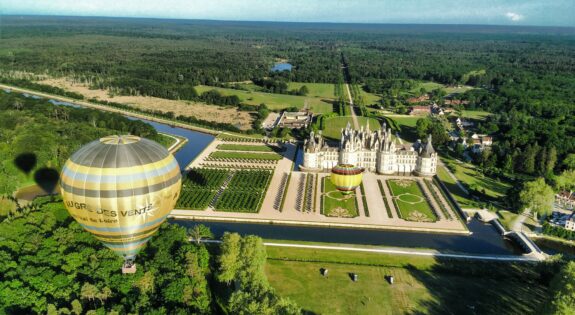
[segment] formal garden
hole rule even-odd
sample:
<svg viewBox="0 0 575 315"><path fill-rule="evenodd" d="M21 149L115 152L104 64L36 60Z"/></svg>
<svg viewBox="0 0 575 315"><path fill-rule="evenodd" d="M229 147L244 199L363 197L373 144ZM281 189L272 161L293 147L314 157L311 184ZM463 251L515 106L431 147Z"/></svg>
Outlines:
<svg viewBox="0 0 575 315"><path fill-rule="evenodd" d="M268 145L257 145L237 144L226 143L217 145L216 149L223 151L234 151L257 152L281 152L285 151L285 148L276 146Z"/></svg>
<svg viewBox="0 0 575 315"><path fill-rule="evenodd" d="M182 181L181 195L176 205L176 208L181 209L187 209L202 210L207 208L224 182L230 176L230 171L223 169L194 168L185 174Z"/></svg>
<svg viewBox="0 0 575 315"><path fill-rule="evenodd" d="M335 187L331 182L329 176L323 178L322 183L322 214L323 214L329 217L355 217L359 216L357 201L355 193L349 194L344 194Z"/></svg>
<svg viewBox="0 0 575 315"><path fill-rule="evenodd" d="M417 181L405 179L396 180L387 180L386 182L391 192L393 198L393 202L401 218L408 221L429 222L434 222L438 219Z"/></svg>
<svg viewBox="0 0 575 315"><path fill-rule="evenodd" d="M257 213L260 208L274 172L267 170L238 170L233 173L233 176L225 188L217 198L214 207L216 211L239 212L244 212Z"/></svg>
<svg viewBox="0 0 575 315"><path fill-rule="evenodd" d="M206 159L206 161L226 161L241 162L276 163L283 158L281 155L276 153L250 152L221 151L213 151Z"/></svg>

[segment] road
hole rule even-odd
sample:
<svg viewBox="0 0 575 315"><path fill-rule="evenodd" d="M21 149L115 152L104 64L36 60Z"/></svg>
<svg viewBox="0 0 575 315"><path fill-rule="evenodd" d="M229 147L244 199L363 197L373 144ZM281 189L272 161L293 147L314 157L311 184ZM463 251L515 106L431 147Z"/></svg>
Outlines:
<svg viewBox="0 0 575 315"><path fill-rule="evenodd" d="M355 113L353 99L350 90L349 85L346 81L345 85L349 100L349 102L350 110L355 130L359 130L359 125L356 114Z"/></svg>
<svg viewBox="0 0 575 315"><path fill-rule="evenodd" d="M401 248L403 249L393 248L370 248L354 247L338 246L316 245L282 243L270 242L264 242L265 246L275 247L298 248L312 249L329 250L335 250L359 252L363 252L384 254L405 255L421 256L443 258L473 259L476 260L502 261L511 262L534 262L541 261L535 257L507 255L480 255L458 254L441 253L433 250L411 249ZM205 243L221 243L221 240L200 240ZM194 239L190 239L190 241L194 241Z"/></svg>

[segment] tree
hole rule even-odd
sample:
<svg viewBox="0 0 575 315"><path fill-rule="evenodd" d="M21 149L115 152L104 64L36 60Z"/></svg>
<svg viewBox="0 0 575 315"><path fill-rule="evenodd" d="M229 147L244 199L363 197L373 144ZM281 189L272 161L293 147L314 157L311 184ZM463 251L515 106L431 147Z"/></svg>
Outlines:
<svg viewBox="0 0 575 315"><path fill-rule="evenodd" d="M201 245L201 240L205 238L213 238L213 235L210 229L206 226L202 224L197 224L190 228L189 228L187 232L188 236L189 237L195 241L197 245Z"/></svg>
<svg viewBox="0 0 575 315"><path fill-rule="evenodd" d="M224 282L228 284L232 282L236 277L237 272L240 267L240 263L239 259L241 246L241 236L236 233L231 233L225 232L222 238L221 252L217 260L218 262L218 269L217 278L220 282Z"/></svg>
<svg viewBox="0 0 575 315"><path fill-rule="evenodd" d="M551 213L553 208L554 197L554 193L551 187L545 183L544 178L539 178L535 180L525 183L523 189L519 195L521 203L524 208L529 209L535 216L536 214L543 215L547 215Z"/></svg>
<svg viewBox="0 0 575 315"><path fill-rule="evenodd" d="M76 299L74 300L73 300L71 304L73 313L78 315L82 314L82 310L83 310L81 303Z"/></svg>
<svg viewBox="0 0 575 315"><path fill-rule="evenodd" d="M301 86L298 92L298 94L304 96L308 94L309 92L309 90L307 86L306 85L302 85L304 86Z"/></svg>
<svg viewBox="0 0 575 315"><path fill-rule="evenodd" d="M557 151L555 147L551 146L547 152L545 168L545 174L552 174L554 169L557 162Z"/></svg>
<svg viewBox="0 0 575 315"><path fill-rule="evenodd" d="M417 120L416 125L416 132L419 139L425 139L429 133L429 131L431 128L432 123L431 119L427 118L422 118Z"/></svg>
<svg viewBox="0 0 575 315"><path fill-rule="evenodd" d="M551 281L551 300L548 304L544 312L546 314L575 314L575 261L569 261Z"/></svg>
<svg viewBox="0 0 575 315"><path fill-rule="evenodd" d="M560 175L555 178L555 187L559 190L563 190L567 189L570 190L575 188L575 170L566 170Z"/></svg>
<svg viewBox="0 0 575 315"><path fill-rule="evenodd" d="M575 170L575 153L570 153L572 154L568 154L565 159L564 159L562 164L568 169L571 170Z"/></svg>

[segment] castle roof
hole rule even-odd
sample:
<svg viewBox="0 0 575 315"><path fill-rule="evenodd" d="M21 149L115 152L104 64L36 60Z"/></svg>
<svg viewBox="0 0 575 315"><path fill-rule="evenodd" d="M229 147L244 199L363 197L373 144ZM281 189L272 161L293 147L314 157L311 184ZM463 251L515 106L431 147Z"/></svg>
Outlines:
<svg viewBox="0 0 575 315"><path fill-rule="evenodd" d="M421 156L425 158L430 158L433 153L435 153L435 151L432 145L432 138L431 133L428 137L428 140L424 148L421 153Z"/></svg>

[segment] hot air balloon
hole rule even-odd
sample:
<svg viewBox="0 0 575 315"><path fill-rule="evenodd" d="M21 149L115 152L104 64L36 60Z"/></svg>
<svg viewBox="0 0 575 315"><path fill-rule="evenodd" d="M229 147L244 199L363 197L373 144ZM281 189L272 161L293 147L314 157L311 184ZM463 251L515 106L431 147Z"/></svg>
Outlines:
<svg viewBox="0 0 575 315"><path fill-rule="evenodd" d="M113 135L89 143L73 154L64 166L61 175L61 193L68 213L84 228L125 260L123 272L135 272L134 257L158 229L173 208L179 196L181 185L181 175L179 165L173 156L163 147L154 141L130 135L117 136Z"/></svg>
<svg viewBox="0 0 575 315"><path fill-rule="evenodd" d="M330 179L336 188L344 194L349 194L354 192L357 187L361 184L362 178L362 174L364 171L364 169L350 164L339 164L332 168Z"/></svg>

